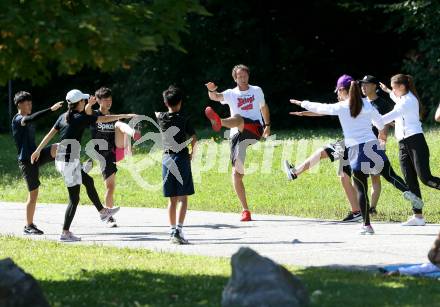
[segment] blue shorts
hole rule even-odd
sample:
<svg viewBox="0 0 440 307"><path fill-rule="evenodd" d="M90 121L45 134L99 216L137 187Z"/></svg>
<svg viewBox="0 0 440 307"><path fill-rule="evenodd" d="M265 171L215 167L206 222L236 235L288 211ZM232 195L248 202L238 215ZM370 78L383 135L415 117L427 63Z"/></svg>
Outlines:
<svg viewBox="0 0 440 307"><path fill-rule="evenodd" d="M349 148L349 155L350 165L353 171L361 171L366 174L371 174L375 175L380 173L383 167L383 163L388 160L385 151L379 148L379 142L376 140L365 143L353 146Z"/></svg>
<svg viewBox="0 0 440 307"><path fill-rule="evenodd" d="M164 154L162 164L163 192L164 197L170 197L190 195L194 194L194 186L192 177L191 166L191 162L188 153L180 153L178 154Z"/></svg>

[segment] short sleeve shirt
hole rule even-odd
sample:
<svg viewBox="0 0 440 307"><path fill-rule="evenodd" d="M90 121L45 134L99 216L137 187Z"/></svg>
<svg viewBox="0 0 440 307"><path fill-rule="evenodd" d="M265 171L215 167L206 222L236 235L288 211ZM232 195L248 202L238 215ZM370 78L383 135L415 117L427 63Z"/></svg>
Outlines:
<svg viewBox="0 0 440 307"><path fill-rule="evenodd" d="M261 87L249 85L249 89L245 91L240 91L238 87L231 89L226 90L222 93L224 100L220 103L229 105L231 116L238 115L255 121L259 121L263 126L263 122L262 115L260 109L265 103L264 95ZM231 135L238 133L238 128L231 128Z"/></svg>

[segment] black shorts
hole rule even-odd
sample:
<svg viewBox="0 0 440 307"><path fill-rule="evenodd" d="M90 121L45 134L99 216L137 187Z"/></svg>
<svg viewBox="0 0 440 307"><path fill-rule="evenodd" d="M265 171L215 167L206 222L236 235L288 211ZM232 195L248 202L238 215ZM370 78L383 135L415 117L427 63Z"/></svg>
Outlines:
<svg viewBox="0 0 440 307"><path fill-rule="evenodd" d="M109 177L117 172L116 157L116 153L112 150L108 150L110 151L105 151L101 152L100 150L99 154L104 158L105 162L105 166L100 160L100 163L101 173L104 179L105 180L109 178Z"/></svg>
<svg viewBox="0 0 440 307"><path fill-rule="evenodd" d="M39 180L39 167L55 160L51 155L51 145L47 145L41 152L38 160L33 164L29 161L18 161L19 168L26 183L29 192L34 190L38 188L41 184Z"/></svg>
<svg viewBox="0 0 440 307"><path fill-rule="evenodd" d="M232 165L234 166L238 157L244 166L246 154L246 150L248 146L254 144L261 139L264 129L259 120L253 120L243 117L244 123L244 128L242 132L239 132L232 136L231 140L231 152L230 157Z"/></svg>
<svg viewBox="0 0 440 307"><path fill-rule="evenodd" d="M193 195L195 191L194 192L194 187L191 169L191 161L189 155L186 153L182 153L166 154L166 152L163 156L162 167L163 189L163 195L166 197L173 197L180 196Z"/></svg>
<svg viewBox="0 0 440 307"><path fill-rule="evenodd" d="M352 170L350 166L348 154L348 150L345 146L345 144L343 140L337 140L336 142L328 144L324 147L324 150L327 154L331 162L334 162L339 160L339 169L338 174L341 174L341 171L350 176L352 175Z"/></svg>

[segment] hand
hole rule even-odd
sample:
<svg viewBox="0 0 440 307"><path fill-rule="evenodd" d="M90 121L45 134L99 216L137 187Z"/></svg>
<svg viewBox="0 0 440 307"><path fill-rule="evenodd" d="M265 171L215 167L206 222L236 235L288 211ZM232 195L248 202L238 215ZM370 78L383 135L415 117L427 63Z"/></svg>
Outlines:
<svg viewBox="0 0 440 307"><path fill-rule="evenodd" d="M62 101L60 101L56 103L52 106L51 106L50 110L51 108L51 111L55 111L62 107L62 106L64 102Z"/></svg>
<svg viewBox="0 0 440 307"><path fill-rule="evenodd" d="M290 115L300 116L304 116L304 112L302 111L300 112L289 112Z"/></svg>
<svg viewBox="0 0 440 307"><path fill-rule="evenodd" d="M271 126L267 126L264 128L263 135L261 135L265 138L268 138L269 137L271 132L270 127Z"/></svg>
<svg viewBox="0 0 440 307"><path fill-rule="evenodd" d="M386 85L381 82L379 84L381 89L385 92L389 94L391 93L391 91Z"/></svg>
<svg viewBox="0 0 440 307"><path fill-rule="evenodd" d="M379 145L380 149L385 151L386 149L386 140L382 139L379 139Z"/></svg>
<svg viewBox="0 0 440 307"><path fill-rule="evenodd" d="M34 162L38 161L40 155L40 151L36 151L32 153L31 158L31 164L34 164Z"/></svg>
<svg viewBox="0 0 440 307"><path fill-rule="evenodd" d="M88 104L90 104L92 106L97 103L96 97L94 96L90 96L88 100Z"/></svg>
<svg viewBox="0 0 440 307"><path fill-rule="evenodd" d="M214 84L216 83L210 82L206 83L205 85L209 91L214 91L219 87L216 85Z"/></svg>
<svg viewBox="0 0 440 307"><path fill-rule="evenodd" d="M295 105L301 106L302 101L301 101L294 99L290 99L290 102L293 104L297 104Z"/></svg>

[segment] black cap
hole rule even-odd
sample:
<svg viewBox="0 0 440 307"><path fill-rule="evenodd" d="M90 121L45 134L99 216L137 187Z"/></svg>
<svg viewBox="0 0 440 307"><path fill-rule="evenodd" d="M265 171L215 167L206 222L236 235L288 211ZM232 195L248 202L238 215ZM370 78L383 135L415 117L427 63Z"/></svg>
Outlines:
<svg viewBox="0 0 440 307"><path fill-rule="evenodd" d="M367 76L364 76L362 80L359 80L360 83L372 83L378 85L379 85L379 82L377 78L373 76L369 75L365 75Z"/></svg>

